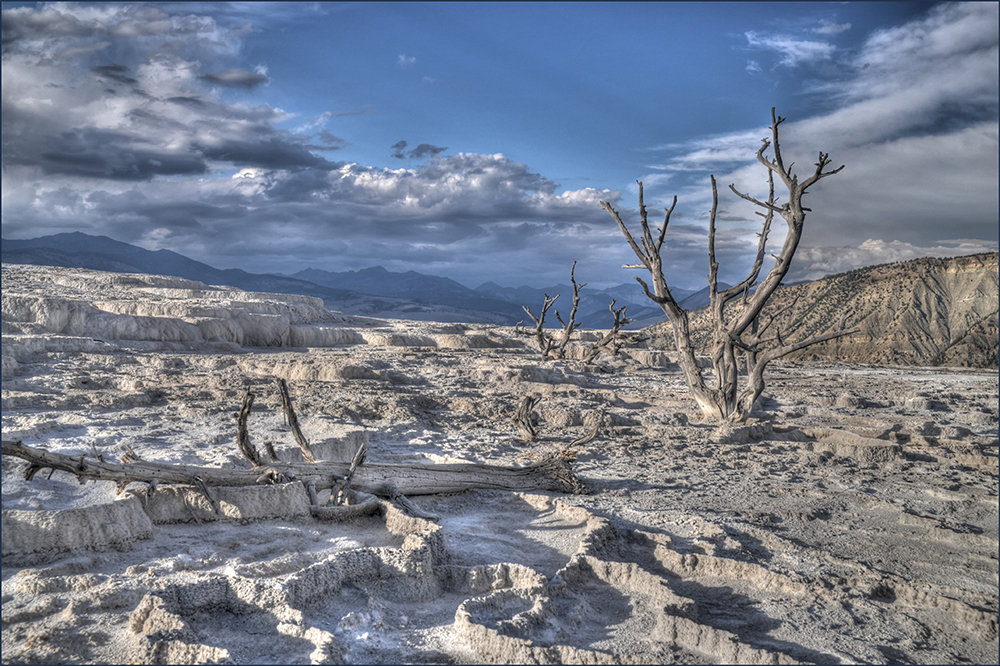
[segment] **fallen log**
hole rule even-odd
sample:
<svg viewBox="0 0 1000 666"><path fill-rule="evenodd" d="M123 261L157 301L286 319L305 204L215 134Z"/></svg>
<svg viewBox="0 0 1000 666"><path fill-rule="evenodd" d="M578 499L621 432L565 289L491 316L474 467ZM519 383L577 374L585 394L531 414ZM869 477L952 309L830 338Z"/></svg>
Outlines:
<svg viewBox="0 0 1000 666"><path fill-rule="evenodd" d="M316 490L333 489L350 471L351 463L327 461L312 463L273 462L260 464L248 469L232 469L141 461L122 463L108 462L82 455L69 456L26 445L19 441L1 441L0 452L29 462L28 475L45 468L71 473L81 480L115 481L122 488L129 483L191 485L201 489L214 486L249 486L265 483L297 480L306 485L313 484ZM402 495L420 495L460 492L471 489L493 489L519 491L537 490L579 494L588 492L586 486L573 474L570 464L574 458L572 452L563 452L526 467L512 467L467 463L443 464L395 464L367 462L356 469L351 483L352 489L386 498Z"/></svg>

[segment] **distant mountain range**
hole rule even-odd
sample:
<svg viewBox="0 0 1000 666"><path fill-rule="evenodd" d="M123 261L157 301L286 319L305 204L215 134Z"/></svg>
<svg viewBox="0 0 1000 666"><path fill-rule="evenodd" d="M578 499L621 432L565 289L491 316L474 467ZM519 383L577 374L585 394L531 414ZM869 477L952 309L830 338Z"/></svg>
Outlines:
<svg viewBox="0 0 1000 666"><path fill-rule="evenodd" d="M249 291L299 294L321 298L328 309L354 314L393 318L475 323L512 324L529 319L521 307L527 305L537 316L546 294L561 296L550 312L551 323L556 324L553 310L558 310L566 320L572 305L573 287L561 283L547 288L504 287L489 281L472 290L451 279L415 272L395 273L378 266L357 271L334 272L308 268L291 275L254 274L238 269L219 269L168 250L151 251L106 237L74 232L23 240L2 240L2 262L92 269L104 271L170 275L212 284L233 286ZM647 299L638 284L633 282L599 290L583 287L576 319L586 328L606 328L613 322L608 306L614 298L617 307L628 306L627 316L635 321L628 328L636 329L664 320L663 312ZM676 289L672 292L685 308L693 309L708 303L707 288L699 292Z"/></svg>
<svg viewBox="0 0 1000 666"><path fill-rule="evenodd" d="M927 258L864 268L777 290L768 308L785 314L780 329L786 341L832 330L843 312L849 313L848 324L862 327L860 333L798 351L798 358L837 360L858 363L997 367L998 361L998 256L997 252L950 259ZM507 287L487 282L472 290L451 279L414 272L394 273L380 267L338 273L307 268L291 276L249 273L236 269L221 270L168 250L152 251L104 237L76 232L25 240L2 240L2 262L176 276L215 285L227 285L250 291L299 294L321 298L328 309L350 314L403 319L509 325L528 318L520 306L525 305L537 314L546 295L561 295L554 307L567 319L572 304L573 286L561 283L547 288ZM583 288L577 319L586 328L606 328L612 321L608 306L612 299L628 307L627 315L637 320L630 329L656 325L649 332L667 348L673 348L669 326L659 308L652 305L635 282L600 290ZM708 303L708 288L696 292L672 290L681 305L692 312L691 324L694 341L704 345L711 333L706 311L693 312Z"/></svg>

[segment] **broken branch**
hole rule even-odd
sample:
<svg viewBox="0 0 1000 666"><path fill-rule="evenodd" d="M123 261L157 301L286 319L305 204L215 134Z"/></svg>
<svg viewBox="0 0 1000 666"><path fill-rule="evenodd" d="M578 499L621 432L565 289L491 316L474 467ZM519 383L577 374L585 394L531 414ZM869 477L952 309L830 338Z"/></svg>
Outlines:
<svg viewBox="0 0 1000 666"><path fill-rule="evenodd" d="M242 406L237 418L238 430L238 445L240 450L247 459L256 467L262 466L263 462L259 453L250 441L247 425L248 417L254 401L254 395L248 388L243 399Z"/></svg>
<svg viewBox="0 0 1000 666"><path fill-rule="evenodd" d="M352 459L350 468L346 476L339 486L334 503L339 506L345 504L347 499L347 492L351 484L357 470L365 461L367 454L367 443L363 442ZM331 492L331 500L335 497Z"/></svg>
<svg viewBox="0 0 1000 666"><path fill-rule="evenodd" d="M303 456L306 462L313 463L317 462L317 460L312 452L308 442L302 432L299 426L297 417L292 406L286 382L283 378L276 378L276 382L280 393L282 404L288 424L297 443L302 451Z"/></svg>

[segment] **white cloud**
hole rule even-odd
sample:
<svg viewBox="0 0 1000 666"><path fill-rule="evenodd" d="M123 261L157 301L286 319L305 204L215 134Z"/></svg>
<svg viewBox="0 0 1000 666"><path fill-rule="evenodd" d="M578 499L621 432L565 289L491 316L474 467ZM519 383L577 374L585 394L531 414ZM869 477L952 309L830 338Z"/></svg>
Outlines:
<svg viewBox="0 0 1000 666"><path fill-rule="evenodd" d="M143 5L46 5L41 12L23 8L4 11L3 113L4 167L32 167L42 174L135 181L209 173L217 165L280 168L323 164L291 134L275 129L274 124L290 117L284 111L267 106L223 102L214 88L218 86L249 90L269 80L260 66L255 72L224 65L237 50L246 33L246 28L223 29L210 18L187 15L169 16L155 7ZM112 43L114 48L87 49L95 41ZM4 177L4 196L15 184L14 178ZM112 52L118 60L108 63L107 54Z"/></svg>
<svg viewBox="0 0 1000 666"><path fill-rule="evenodd" d="M312 119L307 121L295 130L297 132L305 132L325 125L327 121L336 115L331 112L325 112Z"/></svg>
<svg viewBox="0 0 1000 666"><path fill-rule="evenodd" d="M404 54L400 54L398 57L397 66L401 68L406 68L411 67L416 63L416 58L412 56L407 56Z"/></svg>
<svg viewBox="0 0 1000 666"><path fill-rule="evenodd" d="M758 73L762 71L762 69L758 62L752 60L748 60L745 68L747 72L752 73Z"/></svg>
<svg viewBox="0 0 1000 666"><path fill-rule="evenodd" d="M227 97L264 82L268 72L235 59L250 28L229 28L209 18L168 15L160 5L71 5L4 10L3 123L3 235L17 238L77 229L173 249L215 265L287 272L290 260L338 270L367 267L393 256L397 266L447 267L448 275L479 277L488 267L490 279L527 282L528 275L562 280L574 258L584 281L601 267L634 261L599 200L618 201L620 192L589 188L561 192L557 182L502 154L461 153L440 157L445 150L426 144L427 164L407 170L328 162L310 137L274 129L293 114L267 105L234 104ZM851 60L852 78L813 91L826 96L828 113L782 124L782 147L800 174L809 172L819 148L848 169L812 188L800 265L802 272L834 271L922 252L961 254L997 245L997 66L996 5L943 5L920 20L871 36ZM665 154L643 179L651 214L677 192L681 200L669 233L671 274L706 274L704 213L710 205L709 171L720 175L720 249L725 280L733 282L752 260L757 226L752 207L734 199L725 186L732 182L758 195L767 178L752 157L768 132L761 117L758 128L656 147ZM755 48L776 53L786 66L833 58L832 45L752 32ZM297 133L313 132L343 113L325 112L302 121ZM223 97L206 75L237 85ZM413 66L416 58L400 54L399 67ZM342 141L327 132L330 146ZM625 208L626 222L638 215ZM982 239L951 243L948 238Z"/></svg>
<svg viewBox="0 0 1000 666"><path fill-rule="evenodd" d="M596 265L616 239L599 200L618 201L619 192L590 188L556 193L557 184L502 154L457 153L414 168L392 169L346 164L335 170L244 168L227 177L133 183L105 182L96 192L92 183L56 177L46 178L47 189L4 198L5 237L31 237L40 229L83 230L124 240L173 249L213 265L286 272L300 261L331 269L362 268L394 258L398 267L420 265L422 271L447 264L448 275L470 279L522 279L528 274L562 279L575 258ZM247 256L256 257L251 268L245 264Z"/></svg>
<svg viewBox="0 0 1000 666"><path fill-rule="evenodd" d="M813 32L820 34L838 34L851 29L851 24L850 22L839 24L827 20L823 20L820 27L813 29Z"/></svg>
<svg viewBox="0 0 1000 666"><path fill-rule="evenodd" d="M674 153L669 160L655 167L664 171L699 171L722 167L745 161L752 157L761 144L761 138L769 134L765 126L751 130L747 130L694 139L684 143L662 144L651 149L655 151L669 151Z"/></svg>
<svg viewBox="0 0 1000 666"><path fill-rule="evenodd" d="M975 3L936 7L925 16L888 31L874 33L865 41L852 61L852 78L831 83L820 92L836 104L831 111L803 120L792 118L781 125L781 145L785 163L796 162L795 171L803 178L812 173L818 150L829 153L834 167L846 164L844 171L813 186L805 203L815 211L807 216L803 243L817 247L859 246L867 239L911 244L914 248L934 248L948 238L971 238L995 247L998 223L998 96L997 4ZM766 170L753 158L762 138L771 136L766 126L747 132L735 132L655 147L668 155L656 165L658 171L674 174L671 194L679 194L681 208L703 211L711 204L706 172L715 172L720 186L720 206L730 216L753 220L753 206L734 199L726 186L730 183L760 198L766 197ZM857 255L884 261L874 253Z"/></svg>
<svg viewBox="0 0 1000 666"><path fill-rule="evenodd" d="M335 258L359 269L394 257L398 265L455 265L454 274L502 276L524 277L530 264L540 276L550 269L560 280L573 260L606 255L612 228L598 202L618 200L618 192L591 188L558 192L558 184L503 154L460 153L442 157L445 148L420 143L410 154L428 161L418 168L398 169L332 163L318 156L308 137L274 129L292 115L270 106L231 103L216 88L250 89L268 79L263 66L252 71L231 58L243 38L199 17L177 17L149 7L53 5L41 11L16 9L4 13L6 39L3 75L3 216L5 237L27 237L62 231L82 230L152 247L168 247L216 266L287 271L300 262L336 269ZM329 111L305 120L297 130L305 134L345 114ZM216 51L198 43L204 38L218 39ZM113 51L118 61L91 59ZM412 65L416 59L402 54L400 65ZM328 132L327 143L341 141Z"/></svg>
<svg viewBox="0 0 1000 666"><path fill-rule="evenodd" d="M783 66L794 67L802 63L829 59L836 49L833 45L823 42L804 40L785 35L769 35L750 30L745 34L749 46L756 49L774 51L780 54L781 58L778 64Z"/></svg>

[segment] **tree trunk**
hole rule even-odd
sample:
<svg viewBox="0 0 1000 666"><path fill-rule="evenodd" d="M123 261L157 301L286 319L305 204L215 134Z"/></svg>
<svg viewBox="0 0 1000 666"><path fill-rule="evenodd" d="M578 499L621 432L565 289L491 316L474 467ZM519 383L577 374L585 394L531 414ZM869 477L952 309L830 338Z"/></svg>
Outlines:
<svg viewBox="0 0 1000 666"><path fill-rule="evenodd" d="M111 463L83 455L71 456L51 452L12 441L2 441L2 454L22 458L30 463L25 475L28 480L41 469L49 468L75 474L81 481L89 479L117 482L120 490L131 481L155 484L177 484L198 486L246 486L284 481L298 480L308 486L311 482L317 490L332 488L349 472L352 463L323 461L315 463L269 463L246 469L229 469L147 462ZM367 462L356 470L352 483L352 489L388 498L395 493L414 495L461 492L470 489L495 489L521 491L541 490L568 493L587 493L586 487L571 471L572 454L559 454L527 467L511 467L466 463L454 464L392 464Z"/></svg>

